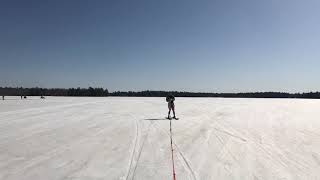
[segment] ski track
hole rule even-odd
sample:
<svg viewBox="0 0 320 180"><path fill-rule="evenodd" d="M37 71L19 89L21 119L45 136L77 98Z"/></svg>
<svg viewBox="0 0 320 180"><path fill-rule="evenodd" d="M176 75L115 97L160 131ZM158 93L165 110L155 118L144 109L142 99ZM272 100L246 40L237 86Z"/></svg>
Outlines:
<svg viewBox="0 0 320 180"><path fill-rule="evenodd" d="M196 180L197 180L195 173L187 159L183 154L182 151L180 151L178 146L174 139L174 135L172 141L178 153L181 157L184 163L183 166L189 173L190 174L191 174L193 179ZM170 139L170 130L167 131L167 130L162 129L157 126L157 124L155 124L158 129L159 129L166 134L168 138L168 143ZM172 130L174 130L173 128ZM178 178L178 175L177 176Z"/></svg>
<svg viewBox="0 0 320 180"><path fill-rule="evenodd" d="M233 134L227 131L216 128L214 128L215 130L226 134L235 138L239 139L244 142L247 142L247 140L239 136Z"/></svg>
<svg viewBox="0 0 320 180"><path fill-rule="evenodd" d="M139 133L139 129L137 120L134 120L136 127L136 131L135 136L134 145L130 159L130 163L127 174L126 179L127 180L128 180L132 166L134 159L135 152L136 150L137 144Z"/></svg>
<svg viewBox="0 0 320 180"><path fill-rule="evenodd" d="M171 165L169 159L170 131L168 125L168 120L162 118L167 112L167 107L163 98L137 98L131 97L85 98L49 97L44 100L21 100L18 96L16 100L0 101L0 180L63 180L67 179L80 180L116 179L121 180L142 180L151 179L156 180L172 178ZM320 180L320 122L318 118L320 114L320 101L314 100L281 99L232 99L210 98L176 98L177 115L180 119L172 122L174 156L177 176L177 180L261 180L265 179L280 180Z"/></svg>
<svg viewBox="0 0 320 180"><path fill-rule="evenodd" d="M148 127L148 129L144 138L142 142L142 144L139 151L138 150L138 155L135 165L132 175L132 180L136 179L135 178L135 173L137 169L138 165L141 155L141 154L143 150L143 148L148 137L151 125L151 122Z"/></svg>
<svg viewBox="0 0 320 180"><path fill-rule="evenodd" d="M182 158L184 162L187 167L187 168L191 174L193 179L196 180L197 180L196 175L190 164L185 156L182 152L180 149L179 151L179 149L175 142L173 142L179 154Z"/></svg>
<svg viewBox="0 0 320 180"><path fill-rule="evenodd" d="M141 132L139 134L139 131L140 131L142 130L137 127L139 127L138 122L136 127L137 131L136 136L137 137L135 143L132 155L131 154L129 169L128 173L126 177L127 180L130 179L134 180L135 179L135 175L138 165L141 155L142 152L145 145L145 143L148 137L150 129L151 129L152 123L150 122L147 129L146 133L143 135L144 136L142 140L140 139L142 138L138 135L142 136L142 134ZM137 147L139 141L143 141L142 142L140 147ZM136 160L134 160L135 158L135 156L137 156ZM131 172L132 170L132 174Z"/></svg>

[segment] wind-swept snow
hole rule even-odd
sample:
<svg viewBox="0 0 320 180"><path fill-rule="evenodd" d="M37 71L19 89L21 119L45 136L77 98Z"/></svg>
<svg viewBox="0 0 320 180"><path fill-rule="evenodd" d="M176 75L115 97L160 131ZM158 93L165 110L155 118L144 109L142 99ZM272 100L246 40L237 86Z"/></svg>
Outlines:
<svg viewBox="0 0 320 180"><path fill-rule="evenodd" d="M0 180L61 180L65 179L76 180L168 180L172 179L172 168L170 142L169 121L165 119L167 112L167 106L164 98L81 98L49 97L43 100L37 97L21 101L18 97L7 97L8 100L0 101ZM172 120L174 157L177 176L177 180L309 180L320 180L320 100L282 99L230 99L208 98L176 98L176 106L177 114L180 120Z"/></svg>

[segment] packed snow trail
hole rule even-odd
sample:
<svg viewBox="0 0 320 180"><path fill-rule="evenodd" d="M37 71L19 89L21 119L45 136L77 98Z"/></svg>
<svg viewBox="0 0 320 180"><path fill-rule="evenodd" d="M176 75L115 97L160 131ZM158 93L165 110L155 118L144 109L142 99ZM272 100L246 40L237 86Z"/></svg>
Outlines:
<svg viewBox="0 0 320 180"><path fill-rule="evenodd" d="M130 98L120 97L92 98L48 97L42 100L38 97L31 97L26 100L22 100L18 97L7 97L8 100L0 101L0 180L100 180L150 180L172 180L172 156L171 151L169 121L164 118L167 113L167 105L164 98ZM172 120L173 130L172 146L174 150L173 156L177 180L260 180L265 179L280 180L320 180L320 100L284 99L233 99L211 98L176 98L176 110L180 120Z"/></svg>

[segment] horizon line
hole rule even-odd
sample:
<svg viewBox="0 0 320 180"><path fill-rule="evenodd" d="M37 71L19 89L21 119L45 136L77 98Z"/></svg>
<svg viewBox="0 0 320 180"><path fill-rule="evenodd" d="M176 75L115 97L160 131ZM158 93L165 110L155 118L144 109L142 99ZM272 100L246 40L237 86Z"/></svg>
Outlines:
<svg viewBox="0 0 320 180"><path fill-rule="evenodd" d="M133 92L135 93L140 92L144 92L149 91L154 92L158 91L159 92L177 92L192 93L196 93L215 94L240 94L259 93L277 93L294 94L313 93L319 93L320 91L311 91L295 92L277 91L251 91L227 92L217 92L199 91L193 91L175 90L147 90L121 90L109 91L108 88L96 86L80 87L70 87L66 88L56 87L55 88L49 87L51 88L43 87L36 87L38 86L32 87L21 87L23 86L11 87L6 86L4 87L0 86L0 89L8 88L17 89L21 88L26 89L69 89L78 89L78 88L82 89L97 88L101 88L105 90L108 90L109 93L122 92Z"/></svg>

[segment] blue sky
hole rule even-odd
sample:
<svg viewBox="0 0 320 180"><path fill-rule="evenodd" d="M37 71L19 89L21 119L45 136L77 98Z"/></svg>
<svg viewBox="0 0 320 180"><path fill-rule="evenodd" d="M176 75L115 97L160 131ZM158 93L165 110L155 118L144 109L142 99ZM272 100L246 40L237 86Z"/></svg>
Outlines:
<svg viewBox="0 0 320 180"><path fill-rule="evenodd" d="M112 91L117 90L171 90L221 92L278 91L298 92L320 90L320 49L320 1L312 0L270 0L266 1L254 0L223 0L219 1L209 0L126 0L53 0L49 1L37 0L3 0L0 5L0 86L49 87L86 87L91 86L107 88Z"/></svg>

